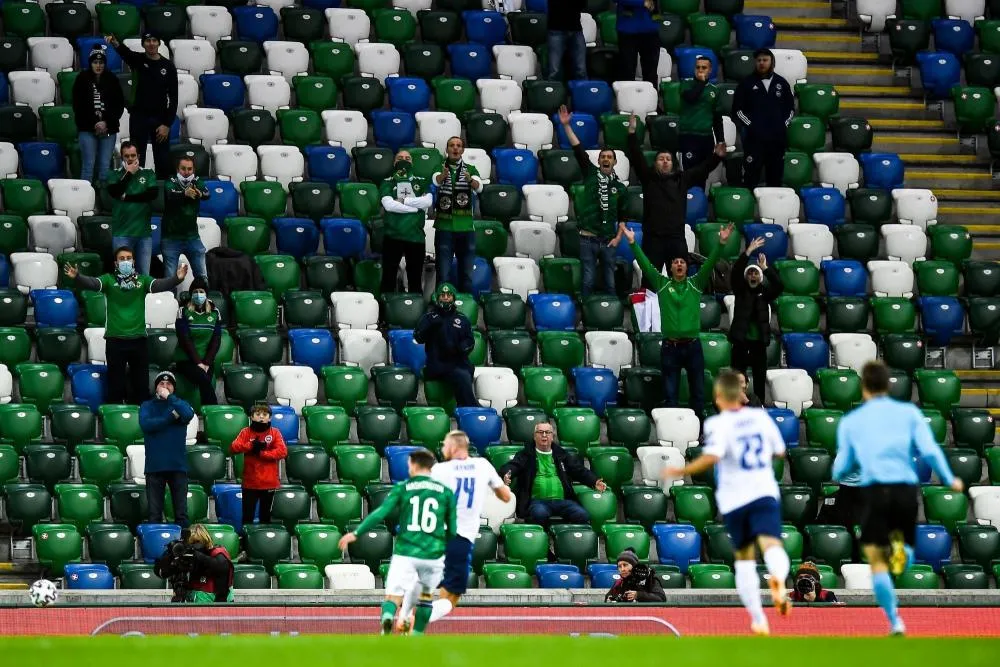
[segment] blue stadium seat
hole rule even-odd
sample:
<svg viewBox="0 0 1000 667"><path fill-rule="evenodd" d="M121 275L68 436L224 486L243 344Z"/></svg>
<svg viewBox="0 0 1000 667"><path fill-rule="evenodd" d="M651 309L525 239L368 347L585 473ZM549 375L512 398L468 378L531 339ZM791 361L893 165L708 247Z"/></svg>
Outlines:
<svg viewBox="0 0 1000 667"><path fill-rule="evenodd" d="M578 573L579 569L576 565L564 563L540 563L536 565L536 575L541 576L542 574L561 573L571 572L572 573Z"/></svg>
<svg viewBox="0 0 1000 667"><path fill-rule="evenodd" d="M780 225L765 223L751 223L744 225L743 230L744 237L747 243L756 238L764 238L765 242L760 251L766 256L768 263L772 264L778 260L786 258L788 253L788 234Z"/></svg>
<svg viewBox="0 0 1000 667"><path fill-rule="evenodd" d="M220 109L228 113L234 109L243 107L245 103L246 88L241 75L216 73L214 74L203 74L199 77L203 103L204 107Z"/></svg>
<svg viewBox="0 0 1000 667"><path fill-rule="evenodd" d="M700 223L708 220L709 208L709 203L708 198L703 188L699 187L691 187L687 193L686 223L692 227Z"/></svg>
<svg viewBox="0 0 1000 667"><path fill-rule="evenodd" d="M410 445L390 445L385 448L385 458L387 459L389 476L391 482L397 482L405 480L409 478L408 463L409 457L412 452L422 449L422 447Z"/></svg>
<svg viewBox="0 0 1000 667"><path fill-rule="evenodd" d="M0 285L6 287L10 285L11 265L6 255L0 254Z"/></svg>
<svg viewBox="0 0 1000 667"><path fill-rule="evenodd" d="M410 146L415 143L416 131L416 121L412 114L400 111L375 110L371 112L375 140L377 145L390 148L395 152L405 146Z"/></svg>
<svg viewBox="0 0 1000 667"><path fill-rule="evenodd" d="M813 187L803 187L800 192L804 207L806 222L813 224L822 224L832 228L844 224L846 212L846 202L844 197L837 188Z"/></svg>
<svg viewBox="0 0 1000 667"><path fill-rule="evenodd" d="M514 185L520 188L527 184L536 184L538 174L538 162L534 152L526 149L504 148L498 148L493 151L496 173L496 182L506 185Z"/></svg>
<svg viewBox="0 0 1000 667"><path fill-rule="evenodd" d="M107 59L106 70L117 73L122 71L123 67L123 62L120 56L115 49L109 47L103 37L78 37L76 41L78 57L78 61L82 63L87 63L91 51L95 48L99 48L103 49Z"/></svg>
<svg viewBox="0 0 1000 667"><path fill-rule="evenodd" d="M318 376L323 366L333 364L336 357L336 345L331 331L327 329L317 329L306 328L302 329L290 329L288 334L291 364L309 366Z"/></svg>
<svg viewBox="0 0 1000 667"><path fill-rule="evenodd" d="M426 353L423 345L416 342L413 338L413 330L391 330L387 332L392 363L410 368L415 374L420 375L426 363Z"/></svg>
<svg viewBox="0 0 1000 667"><path fill-rule="evenodd" d="M934 44L936 49L954 54L960 58L973 49L975 37L975 32L972 26L965 20L952 18L936 18L931 21L934 35Z"/></svg>
<svg viewBox="0 0 1000 667"><path fill-rule="evenodd" d="M827 296L836 297L845 296L864 297L867 293L867 272L864 266L857 260L834 259L821 261L821 269L823 273L826 288Z"/></svg>
<svg viewBox="0 0 1000 667"><path fill-rule="evenodd" d="M575 302L571 296L563 294L545 293L535 293L528 296L528 304L536 330L540 331L551 330L558 330L571 331L575 329L577 315Z"/></svg>
<svg viewBox="0 0 1000 667"><path fill-rule="evenodd" d="M571 115L571 126L581 145L586 150L599 148L600 123L592 114L575 111ZM555 129L556 143L561 149L570 150L570 145L564 129L558 119L558 115L553 113L551 120Z"/></svg>
<svg viewBox="0 0 1000 667"><path fill-rule="evenodd" d="M745 14L736 14L731 18L736 34L738 44L740 49L754 50L764 48L771 48L775 46L777 34L774 24L770 16Z"/></svg>
<svg viewBox="0 0 1000 667"><path fill-rule="evenodd" d="M547 12L547 0L526 0L525 5L525 10L530 12L545 13Z"/></svg>
<svg viewBox="0 0 1000 667"><path fill-rule="evenodd" d="M585 113L599 119L602 114L612 112L614 105L614 94L610 85L604 81L594 80L569 80L568 86L572 102L572 107L575 113Z"/></svg>
<svg viewBox="0 0 1000 667"><path fill-rule="evenodd" d="M324 182L334 187L339 183L350 180L351 164L351 157L345 148L340 146L332 146L318 145L316 146L308 146L304 149L310 180Z"/></svg>
<svg viewBox="0 0 1000 667"><path fill-rule="evenodd" d="M921 457L914 457L913 459L914 467L918 477L918 482L921 484L929 484L932 476L932 469L925 459Z"/></svg>
<svg viewBox="0 0 1000 667"><path fill-rule="evenodd" d="M320 222L323 238L325 253L329 255L351 258L360 258L364 252L367 245L367 230L360 220L349 218L323 218Z"/></svg>
<svg viewBox="0 0 1000 667"><path fill-rule="evenodd" d="M68 290L48 289L36 289L31 291L29 295L35 308L35 319L37 327L68 327L72 328L76 326L79 313L78 303L72 291Z"/></svg>
<svg viewBox="0 0 1000 667"><path fill-rule="evenodd" d="M213 485L212 494L215 499L216 514L219 522L233 526L237 533L242 533L242 487L238 484L227 483Z"/></svg>
<svg viewBox="0 0 1000 667"><path fill-rule="evenodd" d="M448 50L452 76L456 78L465 78L474 82L481 78L491 78L492 72L492 59L491 50L482 44L470 43L448 44Z"/></svg>
<svg viewBox="0 0 1000 667"><path fill-rule="evenodd" d="M277 38L279 23L278 17L270 7L259 5L234 7L231 10L239 39L261 43Z"/></svg>
<svg viewBox="0 0 1000 667"><path fill-rule="evenodd" d="M625 262L627 266L631 266L634 259L634 253L629 243L619 243L617 247L616 258ZM643 236L643 231L641 222L634 221L630 221L625 224L635 235L636 243L641 247Z"/></svg>
<svg viewBox="0 0 1000 667"><path fill-rule="evenodd" d="M25 142L18 145L18 151L20 155L21 170L24 178L36 179L44 182L54 178L64 178L66 173L65 155L60 145L53 142Z"/></svg>
<svg viewBox="0 0 1000 667"><path fill-rule="evenodd" d="M904 165L898 154L891 153L863 153L858 156L861 163L864 177L865 187L889 190L902 187L904 180Z"/></svg>
<svg viewBox="0 0 1000 667"><path fill-rule="evenodd" d="M701 547L701 536L692 524L654 524L652 528L653 536L656 542L658 558L661 564L676 565L682 573L686 574L691 563L700 563Z"/></svg>
<svg viewBox="0 0 1000 667"><path fill-rule="evenodd" d="M107 392L107 366L100 364L71 364L67 370L70 377L72 395L74 404L86 405L96 414L100 406L104 403Z"/></svg>
<svg viewBox="0 0 1000 667"><path fill-rule="evenodd" d="M915 561L919 564L931 565L935 572L940 572L943 565L951 563L952 538L944 526L933 524L918 524L913 548Z"/></svg>
<svg viewBox="0 0 1000 667"><path fill-rule="evenodd" d="M274 230L276 247L278 253L292 256L299 260L306 256L316 254L319 246L319 230L313 220L307 218L277 217L272 220L272 226Z"/></svg>
<svg viewBox="0 0 1000 667"><path fill-rule="evenodd" d="M602 565L612 565L612 569L602 569L596 570L590 573L591 581L591 587L597 589L609 589L617 583L621 578L616 566L612 564L599 564ZM588 566L588 571L591 569Z"/></svg>
<svg viewBox="0 0 1000 667"><path fill-rule="evenodd" d="M921 76L921 82L927 97L937 99L948 98L952 87L960 84L962 67L959 57L951 53L943 51L920 51L916 56Z"/></svg>
<svg viewBox="0 0 1000 667"><path fill-rule="evenodd" d="M464 431L468 436L472 445L481 453L489 446L500 442L503 424L502 420L495 409L484 407L460 407L455 409L455 415L458 429Z"/></svg>
<svg viewBox="0 0 1000 667"><path fill-rule="evenodd" d="M389 97L390 107L393 111L399 111L414 114L419 111L430 110L431 90L427 83L424 79L413 77L394 77L386 80L386 86Z"/></svg>
<svg viewBox="0 0 1000 667"><path fill-rule="evenodd" d="M952 338L962 335L964 328L965 312L960 301L954 297L930 296L923 296L918 299L921 316L921 323L924 334L931 338L934 345L945 346L949 344Z"/></svg>
<svg viewBox="0 0 1000 667"><path fill-rule="evenodd" d="M710 75L710 81L716 82L719 72L719 64L718 59L712 49L698 46L685 46L675 48L675 62L677 63L679 79L693 79L695 61L700 57L708 58L712 62L712 67Z"/></svg>
<svg viewBox="0 0 1000 667"><path fill-rule="evenodd" d="M303 0L302 6L314 9L324 10L330 8L339 8L342 4L342 0Z"/></svg>
<svg viewBox="0 0 1000 667"><path fill-rule="evenodd" d="M613 407L617 405L618 395L618 382L616 377L610 369L585 366L572 368L571 372L576 390L577 405L592 408L597 415L604 416L608 406Z"/></svg>
<svg viewBox="0 0 1000 667"><path fill-rule="evenodd" d="M488 293L492 290L493 274L492 263L484 258L477 256L474 260L472 283L472 295L477 299L483 294ZM457 257L452 257L452 264L451 275L455 276L459 275L458 268Z"/></svg>
<svg viewBox="0 0 1000 667"><path fill-rule="evenodd" d="M115 586L114 577L107 565L102 563L70 563L65 565L64 576L66 588L70 590L112 590Z"/></svg>
<svg viewBox="0 0 1000 667"><path fill-rule="evenodd" d="M484 45L490 48L496 45L506 43L507 24L502 13L494 11L472 11L462 11L462 17L468 41Z"/></svg>
<svg viewBox="0 0 1000 667"><path fill-rule="evenodd" d="M139 540L140 548L143 559L148 563L153 563L164 553L166 545L170 542L180 538L181 530L180 526L173 524L165 524L145 523L137 525L136 530Z"/></svg>
<svg viewBox="0 0 1000 667"><path fill-rule="evenodd" d="M821 334L801 333L785 333L782 337L786 351L786 362L788 368L797 368L807 370L812 376L818 369L829 366L829 347L827 342Z"/></svg>
<svg viewBox="0 0 1000 667"><path fill-rule="evenodd" d="M10 100L9 91L9 83L7 77L5 73L0 73L0 104L9 104Z"/></svg>
<svg viewBox="0 0 1000 667"><path fill-rule="evenodd" d="M210 194L210 198L201 202L199 216L214 218L219 225L228 217L238 215L240 198L238 191L231 181L207 180L205 185Z"/></svg>
<svg viewBox="0 0 1000 667"><path fill-rule="evenodd" d="M594 577L603 577L610 574L614 575L618 575L617 563L608 562L606 563L589 563L586 568L587 574L592 580L592 588L605 587L599 586L594 582ZM619 578L617 577L606 586L609 587Z"/></svg>
<svg viewBox="0 0 1000 667"><path fill-rule="evenodd" d="M161 248L162 228L162 216L155 215L150 218L151 236L152 248Z"/></svg>
<svg viewBox="0 0 1000 667"><path fill-rule="evenodd" d="M777 426L784 440L786 447L795 447L799 445L800 429L800 423L798 418L793 411L787 408L773 408L766 408L769 415Z"/></svg>
<svg viewBox="0 0 1000 667"><path fill-rule="evenodd" d="M573 569L546 570L543 563L543 571L538 571L536 565L536 570L540 588L547 588L551 589L556 588L564 589L573 588L584 588L584 576L579 572L576 566L571 566Z"/></svg>
<svg viewBox="0 0 1000 667"><path fill-rule="evenodd" d="M298 442L299 426L299 419L295 411L294 407L281 405L270 405L272 416L271 426L280 431L286 443L290 444L294 444Z"/></svg>

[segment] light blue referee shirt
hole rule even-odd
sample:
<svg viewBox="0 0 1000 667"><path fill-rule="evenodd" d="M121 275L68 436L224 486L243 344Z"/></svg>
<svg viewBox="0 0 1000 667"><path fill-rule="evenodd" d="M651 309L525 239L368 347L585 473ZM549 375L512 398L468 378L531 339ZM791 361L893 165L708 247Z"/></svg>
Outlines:
<svg viewBox="0 0 1000 667"><path fill-rule="evenodd" d="M919 481L913 458L923 459L929 464L943 484L950 486L955 478L921 411L911 403L901 402L887 396L880 396L867 401L841 419L837 431L838 450L833 469L833 479L839 481L851 478L852 473L860 473L859 487L880 484L899 484L918 485Z"/></svg>

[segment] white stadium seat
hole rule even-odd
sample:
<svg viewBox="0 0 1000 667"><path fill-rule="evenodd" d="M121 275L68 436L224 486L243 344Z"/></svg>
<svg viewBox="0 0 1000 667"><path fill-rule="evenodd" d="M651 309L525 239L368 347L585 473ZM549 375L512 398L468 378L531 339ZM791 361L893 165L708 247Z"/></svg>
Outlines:
<svg viewBox="0 0 1000 667"><path fill-rule="evenodd" d="M1000 527L1000 486L972 486L968 490L975 519L981 525L989 525Z"/></svg>
<svg viewBox="0 0 1000 667"><path fill-rule="evenodd" d="M252 147L246 145L232 144L223 144L221 145L213 145L210 150L217 179L234 182L238 188L240 182L256 180L258 171L258 156Z"/></svg>
<svg viewBox="0 0 1000 667"><path fill-rule="evenodd" d="M302 152L296 146L260 145L257 150L260 161L261 173L265 180L279 182L287 193L291 183L303 181L305 172L305 160Z"/></svg>
<svg viewBox="0 0 1000 667"><path fill-rule="evenodd" d="M75 52L73 47L65 37L29 37L27 41L30 52L30 59L32 68L46 71L53 77L62 71L72 69L74 64Z"/></svg>
<svg viewBox="0 0 1000 667"><path fill-rule="evenodd" d="M393 7L398 8L405 9L411 13L416 18L419 11L431 9L433 4L432 0L393 0Z"/></svg>
<svg viewBox="0 0 1000 667"><path fill-rule="evenodd" d="M653 420L657 440L661 446L675 447L683 453L688 447L697 446L700 433L700 422L694 411L689 408L655 408L651 414Z"/></svg>
<svg viewBox="0 0 1000 667"><path fill-rule="evenodd" d="M911 298L914 292L914 274L910 265L902 261L882 260L868 261L867 267L871 280L872 290L875 296L887 296Z"/></svg>
<svg viewBox="0 0 1000 667"><path fill-rule="evenodd" d="M96 364L107 364L107 359L106 350L105 331L105 327L88 327L83 331L87 349L87 358L89 363Z"/></svg>
<svg viewBox="0 0 1000 667"><path fill-rule="evenodd" d="M822 261L832 259L835 239L827 225L817 224L796 224L789 226L788 231L790 239L789 253L799 260L810 260L819 268Z"/></svg>
<svg viewBox="0 0 1000 667"><path fill-rule="evenodd" d="M325 133L328 143L333 146L342 146L349 151L356 147L363 147L367 145L368 127L367 120L361 112L356 110L324 110L321 114L325 128Z"/></svg>
<svg viewBox="0 0 1000 667"><path fill-rule="evenodd" d="M198 81L189 73L178 73L178 115L180 115L183 109L190 107L196 107L199 101L200 89Z"/></svg>
<svg viewBox="0 0 1000 667"><path fill-rule="evenodd" d="M657 78L659 82L667 82L671 81L672 75L672 59L669 52L665 48L661 47L659 57L657 63ZM637 63L635 78L637 79L641 78L641 63Z"/></svg>
<svg viewBox="0 0 1000 667"><path fill-rule="evenodd" d="M29 247L32 252L39 253L47 253L56 256L62 253L75 252L77 245L77 228L67 216L61 215L34 215L27 218L30 234Z"/></svg>
<svg viewBox="0 0 1000 667"><path fill-rule="evenodd" d="M655 113L659 102L657 92L651 83L644 81L615 81L613 85L618 111L623 114L634 114L641 119L645 119L647 115Z"/></svg>
<svg viewBox="0 0 1000 667"><path fill-rule="evenodd" d="M493 262L499 288L502 293L517 294L526 302L529 295L539 291L540 277L540 270L538 264L532 259L504 257L495 257Z"/></svg>
<svg viewBox="0 0 1000 667"><path fill-rule="evenodd" d="M486 520L486 524L494 533L499 534L501 525L514 518L516 507L516 497L512 492L510 501L505 503L498 498L492 493L484 494L486 499L480 514L481 518Z"/></svg>
<svg viewBox="0 0 1000 667"><path fill-rule="evenodd" d="M787 230L790 225L799 223L800 199L794 189L786 187L758 187L753 190L761 222L776 224Z"/></svg>
<svg viewBox="0 0 1000 667"><path fill-rule="evenodd" d="M775 407L787 408L793 411L796 416L801 416L802 412L813 405L813 381L808 372L802 369L768 369L767 374L767 387Z"/></svg>
<svg viewBox="0 0 1000 667"><path fill-rule="evenodd" d="M359 329L376 329L378 324L379 305L373 294L366 292L333 292L330 296L333 313L333 321L338 328Z"/></svg>
<svg viewBox="0 0 1000 667"><path fill-rule="evenodd" d="M489 155L484 149L478 148L466 148L463 154L463 159L465 163L476 168L479 174L479 180L484 185L490 182L492 174L492 160ZM492 120L487 119L486 123L492 123Z"/></svg>
<svg viewBox="0 0 1000 667"><path fill-rule="evenodd" d="M518 377L511 368L496 366L498 367L476 367L474 371L474 392L481 406L495 408L499 414L504 408L516 406L519 386Z"/></svg>
<svg viewBox="0 0 1000 667"><path fill-rule="evenodd" d="M585 334L588 363L591 366L610 369L617 379L621 374L621 370L632 366L633 354L633 346L626 333L618 331L590 331Z"/></svg>
<svg viewBox="0 0 1000 667"><path fill-rule="evenodd" d="M965 20L970 25L974 26L977 21L985 18L986 10L986 4L985 0L945 0L945 8L944 14L950 18Z"/></svg>
<svg viewBox="0 0 1000 667"><path fill-rule="evenodd" d="M872 590L872 573L870 565L863 563L848 563L842 565L841 572L845 581L845 589L850 590Z"/></svg>
<svg viewBox="0 0 1000 667"><path fill-rule="evenodd" d="M145 482L144 470L145 466L145 445L133 445L126 446L126 454L128 465L127 476L131 477L133 482L144 486Z"/></svg>
<svg viewBox="0 0 1000 667"><path fill-rule="evenodd" d="M19 154L13 143L7 142L0 142L0 179L16 178L19 166Z"/></svg>
<svg viewBox="0 0 1000 667"><path fill-rule="evenodd" d="M807 80L807 71L808 67L807 60L802 51L795 49L772 49L774 57L774 71L787 80L790 86L794 87L798 83L805 83Z"/></svg>
<svg viewBox="0 0 1000 667"><path fill-rule="evenodd" d="M510 233L513 240L515 255L519 257L527 257L538 263L542 258L555 256L556 248L558 240L553 226L546 222L521 220L510 222Z"/></svg>
<svg viewBox="0 0 1000 667"><path fill-rule="evenodd" d="M371 30L371 22L366 12L362 9L348 8L327 8L325 12L330 36L333 41L346 42L353 47L359 43L368 41Z"/></svg>
<svg viewBox="0 0 1000 667"><path fill-rule="evenodd" d="M327 564L323 571L331 590L375 590L376 583L375 576L365 564Z"/></svg>
<svg viewBox="0 0 1000 667"><path fill-rule="evenodd" d="M869 334L863 333L836 333L830 335L829 340L833 355L833 364L838 367L852 369L860 373L865 363L876 359L878 350L877 345Z"/></svg>
<svg viewBox="0 0 1000 667"><path fill-rule="evenodd" d="M683 467L686 463L683 452L678 448L670 446L642 446L637 448L636 452L640 465L640 472L644 486L659 487L665 491L671 486L684 484L682 479L668 480L662 479L662 469L669 467Z"/></svg>
<svg viewBox="0 0 1000 667"><path fill-rule="evenodd" d="M879 229L884 240L886 257L890 260L899 260L911 264L915 261L925 259L927 250L927 237L923 230L915 225L899 224L884 224Z"/></svg>
<svg viewBox="0 0 1000 667"><path fill-rule="evenodd" d="M233 23L232 16L225 6L188 6L186 10L189 19L190 29L192 36L214 44L221 39L230 39L233 32ZM178 45L174 42L170 43L174 50L178 51Z"/></svg>
<svg viewBox="0 0 1000 667"><path fill-rule="evenodd" d="M566 189L559 185L545 184L528 184L521 186L529 218L533 221L548 223L554 230L558 223L568 221L570 200Z"/></svg>
<svg viewBox="0 0 1000 667"><path fill-rule="evenodd" d="M6 365L0 363L0 404L7 404L11 402L13 397L13 377Z"/></svg>
<svg viewBox="0 0 1000 667"><path fill-rule="evenodd" d="M386 78L398 76L401 62L401 57L394 44L384 43L363 43L355 47L359 72L364 76L376 78L384 85Z"/></svg>
<svg viewBox="0 0 1000 667"><path fill-rule="evenodd" d="M13 71L8 73L8 79L12 101L16 105L28 106L37 114L40 107L54 105L56 96L56 82L52 75L45 71Z"/></svg>
<svg viewBox="0 0 1000 667"><path fill-rule="evenodd" d="M370 375L371 368L375 366L385 366L388 362L388 350L386 342L379 330L353 329L342 328L337 333L340 343L341 362L346 365L358 366L364 371L365 375Z"/></svg>
<svg viewBox="0 0 1000 667"><path fill-rule="evenodd" d="M898 223L915 225L924 230L929 226L937 224L938 208L938 201L932 191L927 189L900 188L892 190L892 196L895 203Z"/></svg>
<svg viewBox="0 0 1000 667"><path fill-rule="evenodd" d="M462 136L462 126L457 116L453 112L421 111L414 114L418 127L419 139L423 146L428 148L433 147L437 148L440 152L445 153L448 139L454 136Z"/></svg>
<svg viewBox="0 0 1000 667"><path fill-rule="evenodd" d="M217 222L212 218L199 216L197 219L199 233L199 237L207 251L221 246L222 240L222 233L221 228ZM194 272L189 272L189 276Z"/></svg>
<svg viewBox="0 0 1000 667"><path fill-rule="evenodd" d="M526 149L536 153L541 150L552 149L554 130L552 122L547 115L540 113L517 113L511 115L508 122L510 127L512 142L515 148Z"/></svg>
<svg viewBox="0 0 1000 667"><path fill-rule="evenodd" d="M627 185L629 181L630 169L630 163L624 152L619 150L615 150L617 162L614 168L615 173L621 181ZM594 149L585 151L594 167L598 165L597 161L601 150Z"/></svg>
<svg viewBox="0 0 1000 667"><path fill-rule="evenodd" d="M520 111L522 103L522 92L520 84L516 81L508 79L479 79L476 83L480 98L481 107L484 112L497 113L507 118L514 111Z"/></svg>
<svg viewBox="0 0 1000 667"><path fill-rule="evenodd" d="M283 76L261 75L245 75L244 80L247 92L247 102L251 109L264 109L275 115L277 110L290 107L291 98L291 89L287 80Z"/></svg>
<svg viewBox="0 0 1000 667"><path fill-rule="evenodd" d="M97 207L97 194L91 183L87 181L76 179L56 179L48 179L47 185L49 190L51 208L54 214L68 216L72 222L77 223L80 217L93 215Z"/></svg>
<svg viewBox="0 0 1000 667"><path fill-rule="evenodd" d="M865 27L866 32L882 33L886 27L886 22L889 17L895 15L896 7L896 0L857 0L856 10L860 21Z"/></svg>
<svg viewBox="0 0 1000 667"><path fill-rule="evenodd" d="M276 15L280 15L280 11L282 8L294 6L294 0L255 0L254 4L258 6L266 6L271 8Z"/></svg>
<svg viewBox="0 0 1000 667"><path fill-rule="evenodd" d="M287 41L265 41L263 45L267 60L266 67L270 74L284 76L290 83L296 75L304 75L308 73L310 60L310 55L305 45L299 42Z"/></svg>
<svg viewBox="0 0 1000 667"><path fill-rule="evenodd" d="M148 329L174 328L179 305L172 291L151 293L145 295L145 315L146 325Z"/></svg>
<svg viewBox="0 0 1000 667"><path fill-rule="evenodd" d="M189 107L182 112L186 134L191 142L208 147L227 143L229 131L229 118L222 110L209 108Z"/></svg>
<svg viewBox="0 0 1000 667"><path fill-rule="evenodd" d="M278 404L292 407L297 415L301 415L303 407L316 405L318 398L319 385L317 376L309 366L293 366L275 365L270 367L270 375L273 382L274 394Z"/></svg>
<svg viewBox="0 0 1000 667"><path fill-rule="evenodd" d="M497 75L501 78L511 79L520 84L526 80L536 78L538 71L538 62L536 53L532 47L521 45L496 45L491 48L496 64Z"/></svg>
<svg viewBox="0 0 1000 667"><path fill-rule="evenodd" d="M581 12L581 25L585 40L585 42L588 47L597 46L598 32L598 27L596 21L591 14L585 12Z"/></svg>
<svg viewBox="0 0 1000 667"><path fill-rule="evenodd" d="M216 56L214 41L210 42L196 39L176 39L171 42L174 56L173 61L177 69L188 73L197 79L203 74L214 72ZM195 7L188 7L189 11Z"/></svg>
<svg viewBox="0 0 1000 667"><path fill-rule="evenodd" d="M858 188L861 177L861 171L859 162L851 153L829 152L818 152L813 155L814 162L816 166L821 186L837 188L845 197L848 190Z"/></svg>

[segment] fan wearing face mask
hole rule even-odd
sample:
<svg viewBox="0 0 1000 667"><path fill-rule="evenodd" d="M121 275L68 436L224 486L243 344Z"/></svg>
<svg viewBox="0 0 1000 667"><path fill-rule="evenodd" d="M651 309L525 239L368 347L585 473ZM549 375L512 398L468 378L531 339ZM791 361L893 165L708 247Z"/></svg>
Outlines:
<svg viewBox="0 0 1000 667"><path fill-rule="evenodd" d="M175 325L178 345L175 353L173 371L199 388L201 405L217 405L217 399L213 374L213 364L220 345L223 325L219 311L213 302L207 298L207 284L203 278L195 278L189 289L189 302L179 309Z"/></svg>
<svg viewBox="0 0 1000 667"><path fill-rule="evenodd" d="M287 456L287 447L280 431L271 425L271 408L265 404L257 404L252 408L250 425L243 428L232 443L231 450L235 454L244 454L242 485L242 521L244 526L251 524L256 513L261 524L271 523L271 512L275 491L280 486L279 471L279 462Z"/></svg>
<svg viewBox="0 0 1000 667"><path fill-rule="evenodd" d="M456 289L449 283L442 283L436 290L433 301L419 321L414 332L414 340L425 346L426 362L423 372L425 379L442 381L451 384L458 407L479 407L473 388L473 377L474 367L468 358L475 345L471 324L467 316L456 308Z"/></svg>
<svg viewBox="0 0 1000 667"><path fill-rule="evenodd" d="M205 259L206 249L200 238L197 221L201 202L209 198L209 191L200 177L196 174L193 159L183 156L177 163L177 171L174 177L166 181L164 188L164 211L162 219L162 231L161 250L163 257L165 275L172 275L182 254L187 258L191 265L195 278L208 279Z"/></svg>
<svg viewBox="0 0 1000 667"><path fill-rule="evenodd" d="M407 292L422 293L422 279L426 252L424 227L427 210L434 204L428 180L413 173L412 155L405 148L397 153L392 174L383 181L380 187L380 197L384 212L384 229L381 290L383 294L397 292L399 266L404 257L406 262Z"/></svg>
<svg viewBox="0 0 1000 667"><path fill-rule="evenodd" d="M749 366L753 374L753 393L763 403L767 368L767 347L770 341L770 306L783 292L783 284L777 271L768 265L765 253L758 253L756 263L751 263L750 259L765 243L765 238L759 237L751 241L732 267L730 280L735 300L733 314L728 336L732 346L732 368L744 374Z"/></svg>

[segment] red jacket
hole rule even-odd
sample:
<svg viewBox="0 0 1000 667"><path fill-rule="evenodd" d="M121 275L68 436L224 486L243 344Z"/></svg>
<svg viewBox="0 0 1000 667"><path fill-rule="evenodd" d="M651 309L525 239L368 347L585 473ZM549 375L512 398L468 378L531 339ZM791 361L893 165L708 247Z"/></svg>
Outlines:
<svg viewBox="0 0 1000 667"><path fill-rule="evenodd" d="M279 461L287 457L287 448L280 431L273 427L261 434L254 433L249 427L244 427L238 435L232 444L231 451L235 454L244 453L243 488L255 490L273 490L280 487L279 470ZM265 449L258 454L253 451L253 442L258 439L262 439L265 443Z"/></svg>

